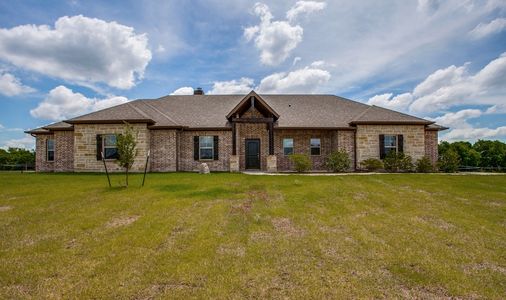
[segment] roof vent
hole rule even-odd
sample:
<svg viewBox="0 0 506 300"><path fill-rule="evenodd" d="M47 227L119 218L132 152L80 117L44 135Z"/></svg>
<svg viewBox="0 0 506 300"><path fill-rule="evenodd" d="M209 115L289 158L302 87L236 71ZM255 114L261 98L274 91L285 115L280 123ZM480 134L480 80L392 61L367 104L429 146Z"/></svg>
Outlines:
<svg viewBox="0 0 506 300"><path fill-rule="evenodd" d="M194 89L194 95L204 95L204 92L202 88L200 87L196 87L198 88Z"/></svg>

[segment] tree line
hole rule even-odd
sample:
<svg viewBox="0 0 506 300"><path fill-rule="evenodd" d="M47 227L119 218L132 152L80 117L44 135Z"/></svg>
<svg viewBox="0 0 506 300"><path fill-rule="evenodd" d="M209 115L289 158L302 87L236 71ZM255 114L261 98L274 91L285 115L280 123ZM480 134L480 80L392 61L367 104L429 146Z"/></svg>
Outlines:
<svg viewBox="0 0 506 300"><path fill-rule="evenodd" d="M450 158L456 160L455 163L461 168L469 167L472 168L499 169L506 168L506 143L497 140L493 141L489 140L479 140L473 144L465 141L459 141L451 143L446 141L439 142L438 148L439 156L443 158Z"/></svg>
<svg viewBox="0 0 506 300"><path fill-rule="evenodd" d="M33 168L35 164L35 153L33 150L29 150L21 148L13 148L11 147L6 150L0 148L0 169L4 170L23 169L26 167Z"/></svg>

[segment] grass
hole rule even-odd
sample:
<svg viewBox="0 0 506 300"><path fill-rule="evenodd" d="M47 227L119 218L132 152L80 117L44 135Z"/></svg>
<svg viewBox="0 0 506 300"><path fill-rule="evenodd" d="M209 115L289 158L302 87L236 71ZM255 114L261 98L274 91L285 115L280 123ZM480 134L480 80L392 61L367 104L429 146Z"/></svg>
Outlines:
<svg viewBox="0 0 506 300"><path fill-rule="evenodd" d="M345 298L504 298L506 294L506 176L387 175L318 177L302 176L251 176L240 174L149 174L145 188L140 188L141 175L132 175L130 188L108 188L105 176L94 174L30 174L0 173L0 298ZM111 180L116 186L124 178L115 174Z"/></svg>

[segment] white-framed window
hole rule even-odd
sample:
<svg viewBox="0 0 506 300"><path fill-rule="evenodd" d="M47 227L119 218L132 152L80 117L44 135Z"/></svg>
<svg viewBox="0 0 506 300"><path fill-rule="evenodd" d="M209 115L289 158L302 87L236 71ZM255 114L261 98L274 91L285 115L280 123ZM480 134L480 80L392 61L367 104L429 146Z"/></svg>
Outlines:
<svg viewBox="0 0 506 300"><path fill-rule="evenodd" d="M317 156L321 154L321 139L319 138L311 138L310 141L310 154L314 156Z"/></svg>
<svg viewBox="0 0 506 300"><path fill-rule="evenodd" d="M388 155L389 152L392 151L398 152L398 136L396 135L384 135L384 150L385 156Z"/></svg>
<svg viewBox="0 0 506 300"><path fill-rule="evenodd" d="M212 136L199 136L199 159L202 160L212 160L214 157L214 137Z"/></svg>
<svg viewBox="0 0 506 300"><path fill-rule="evenodd" d="M105 159L117 159L119 155L118 156L118 151L116 143L117 143L117 136L114 134L104 134L106 135L102 135L102 152L104 156Z"/></svg>
<svg viewBox="0 0 506 300"><path fill-rule="evenodd" d="M49 161L54 161L55 151L55 143L54 139L47 139L46 142L46 160Z"/></svg>
<svg viewBox="0 0 506 300"><path fill-rule="evenodd" d="M286 155L290 155L294 153L294 143L293 138L284 138L283 141L283 154Z"/></svg>

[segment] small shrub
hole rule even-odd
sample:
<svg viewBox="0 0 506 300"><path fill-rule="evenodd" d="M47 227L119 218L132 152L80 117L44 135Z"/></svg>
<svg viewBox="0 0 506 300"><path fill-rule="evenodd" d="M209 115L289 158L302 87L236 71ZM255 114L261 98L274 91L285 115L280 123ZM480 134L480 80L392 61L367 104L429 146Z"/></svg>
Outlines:
<svg viewBox="0 0 506 300"><path fill-rule="evenodd" d="M291 154L289 157L294 166L295 171L299 172L305 172L310 170L311 168L311 161L308 155L300 154Z"/></svg>
<svg viewBox="0 0 506 300"><path fill-rule="evenodd" d="M459 156L456 151L452 149L447 150L444 154L440 156L438 164L441 171L448 173L452 173L457 172L460 164L460 160Z"/></svg>
<svg viewBox="0 0 506 300"><path fill-rule="evenodd" d="M351 163L351 159L349 157L348 153L344 150L339 150L334 152L333 152L328 156L326 160L326 164L327 168L333 172L343 172L347 171L350 167Z"/></svg>
<svg viewBox="0 0 506 300"><path fill-rule="evenodd" d="M402 152L396 152L392 151L387 154L387 155L383 161L385 170L389 172L402 172L400 171L408 172L412 171L414 166L413 167L412 159L410 156L406 155Z"/></svg>
<svg viewBox="0 0 506 300"><path fill-rule="evenodd" d="M370 172L373 172L384 168L383 162L381 160L373 158L370 158L365 160L360 163L362 168L365 169Z"/></svg>
<svg viewBox="0 0 506 300"><path fill-rule="evenodd" d="M433 172L435 168L434 167L430 159L426 156L424 156L416 161L415 166L417 172L420 173L428 173Z"/></svg>

